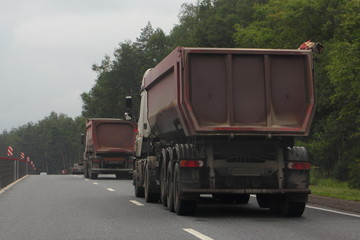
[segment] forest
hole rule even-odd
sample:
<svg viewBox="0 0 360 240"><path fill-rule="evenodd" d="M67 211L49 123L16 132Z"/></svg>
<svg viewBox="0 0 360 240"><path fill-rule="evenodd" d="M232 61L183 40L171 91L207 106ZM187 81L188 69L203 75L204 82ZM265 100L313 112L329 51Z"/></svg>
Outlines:
<svg viewBox="0 0 360 240"><path fill-rule="evenodd" d="M295 49L303 42L309 40L322 43L325 48L324 52L314 57L317 107L310 136L296 140L297 145L302 145L307 148L315 170L323 176L349 182L351 187L360 189L360 45L360 0L200 0L195 4L183 4L178 17L178 23L167 35L162 29L154 27L150 22L142 28L138 37L133 41L120 42L111 56L107 55L91 68L98 74L91 91L81 94L83 110L80 116L75 119L70 118L63 114L52 113L47 117L35 124L31 123L0 135L0 149L4 149L12 143L16 149L21 149L31 155L37 166L41 169L56 173L61 169L65 169L81 159L82 149L79 136L84 130L86 118L97 117L111 117L122 118L126 111L124 99L127 94L138 94L143 73L149 68L153 67L177 46L200 47L253 48L286 48ZM30 143L27 139L33 139Z"/></svg>

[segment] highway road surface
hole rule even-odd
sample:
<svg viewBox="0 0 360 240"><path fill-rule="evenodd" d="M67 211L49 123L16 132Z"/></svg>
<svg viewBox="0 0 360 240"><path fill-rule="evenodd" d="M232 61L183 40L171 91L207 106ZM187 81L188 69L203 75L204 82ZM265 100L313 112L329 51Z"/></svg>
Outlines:
<svg viewBox="0 0 360 240"><path fill-rule="evenodd" d="M96 180L89 180L79 175L33 175L23 179L5 191L0 191L0 240L39 240L64 239L73 240L124 239L135 240L139 239L170 240L272 240L303 240L344 240L348 239L355 240L360 239L360 215L353 213L346 213L308 207L302 218L286 218L271 214L265 209L261 209L257 206L256 199L252 197L248 205L220 205L206 198L199 206L195 216L179 216L164 209L161 203L151 204L134 196L132 182L128 180L117 180L111 175L102 175Z"/></svg>

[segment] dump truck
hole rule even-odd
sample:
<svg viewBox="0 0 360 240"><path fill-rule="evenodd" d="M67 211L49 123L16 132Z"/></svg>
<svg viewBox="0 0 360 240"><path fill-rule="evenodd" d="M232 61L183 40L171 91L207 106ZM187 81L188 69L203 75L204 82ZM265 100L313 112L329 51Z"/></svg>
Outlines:
<svg viewBox="0 0 360 240"><path fill-rule="evenodd" d="M134 145L137 128L135 122L118 119L106 118L92 118L87 120L86 127L86 133L84 137L85 149L83 157L84 161L84 177L94 179L98 178L98 174L115 174L117 178L131 177L133 167Z"/></svg>
<svg viewBox="0 0 360 240"><path fill-rule="evenodd" d="M194 213L201 196L211 196L221 202L243 204L248 203L250 194L255 195L259 206L287 216L299 216L303 215L309 192L309 173L311 164L305 147L294 146L294 137L308 136L315 109L313 70L313 54L311 49L239 49L178 47L152 69L147 70L143 76L140 93L140 110L138 122L138 133L135 143L135 159L133 175L133 181L136 197L145 197L146 202L156 202L161 201L164 206L180 215L190 215ZM131 100L126 106L131 107Z"/></svg>

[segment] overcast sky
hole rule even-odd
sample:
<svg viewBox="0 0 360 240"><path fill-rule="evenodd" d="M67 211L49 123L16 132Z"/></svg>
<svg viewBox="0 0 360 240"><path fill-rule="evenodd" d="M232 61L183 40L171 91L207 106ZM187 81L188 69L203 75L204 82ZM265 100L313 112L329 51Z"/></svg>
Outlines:
<svg viewBox="0 0 360 240"><path fill-rule="evenodd" d="M21 126L29 122L35 123L47 116L53 111L73 117L81 115L82 102L80 96L81 92L88 92L94 84L97 74L90 69L93 64L99 64L106 54L112 56L119 43L128 40L135 41L140 34L142 28L150 21L154 29L159 27L167 33L178 23L178 16L182 3L196 3L197 0L52 0L0 0L0 132Z"/></svg>

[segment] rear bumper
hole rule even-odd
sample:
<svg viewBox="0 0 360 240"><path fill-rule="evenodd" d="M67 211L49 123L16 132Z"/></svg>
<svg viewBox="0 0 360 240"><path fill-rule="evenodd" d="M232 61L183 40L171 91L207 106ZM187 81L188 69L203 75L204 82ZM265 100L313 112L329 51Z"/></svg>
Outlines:
<svg viewBox="0 0 360 240"><path fill-rule="evenodd" d="M310 194L312 190L308 189L193 189L183 188L182 191L183 194Z"/></svg>
<svg viewBox="0 0 360 240"><path fill-rule="evenodd" d="M116 168L93 168L90 170L94 173L100 173L109 174L113 174L121 172L128 172L130 173L134 170L132 169Z"/></svg>

